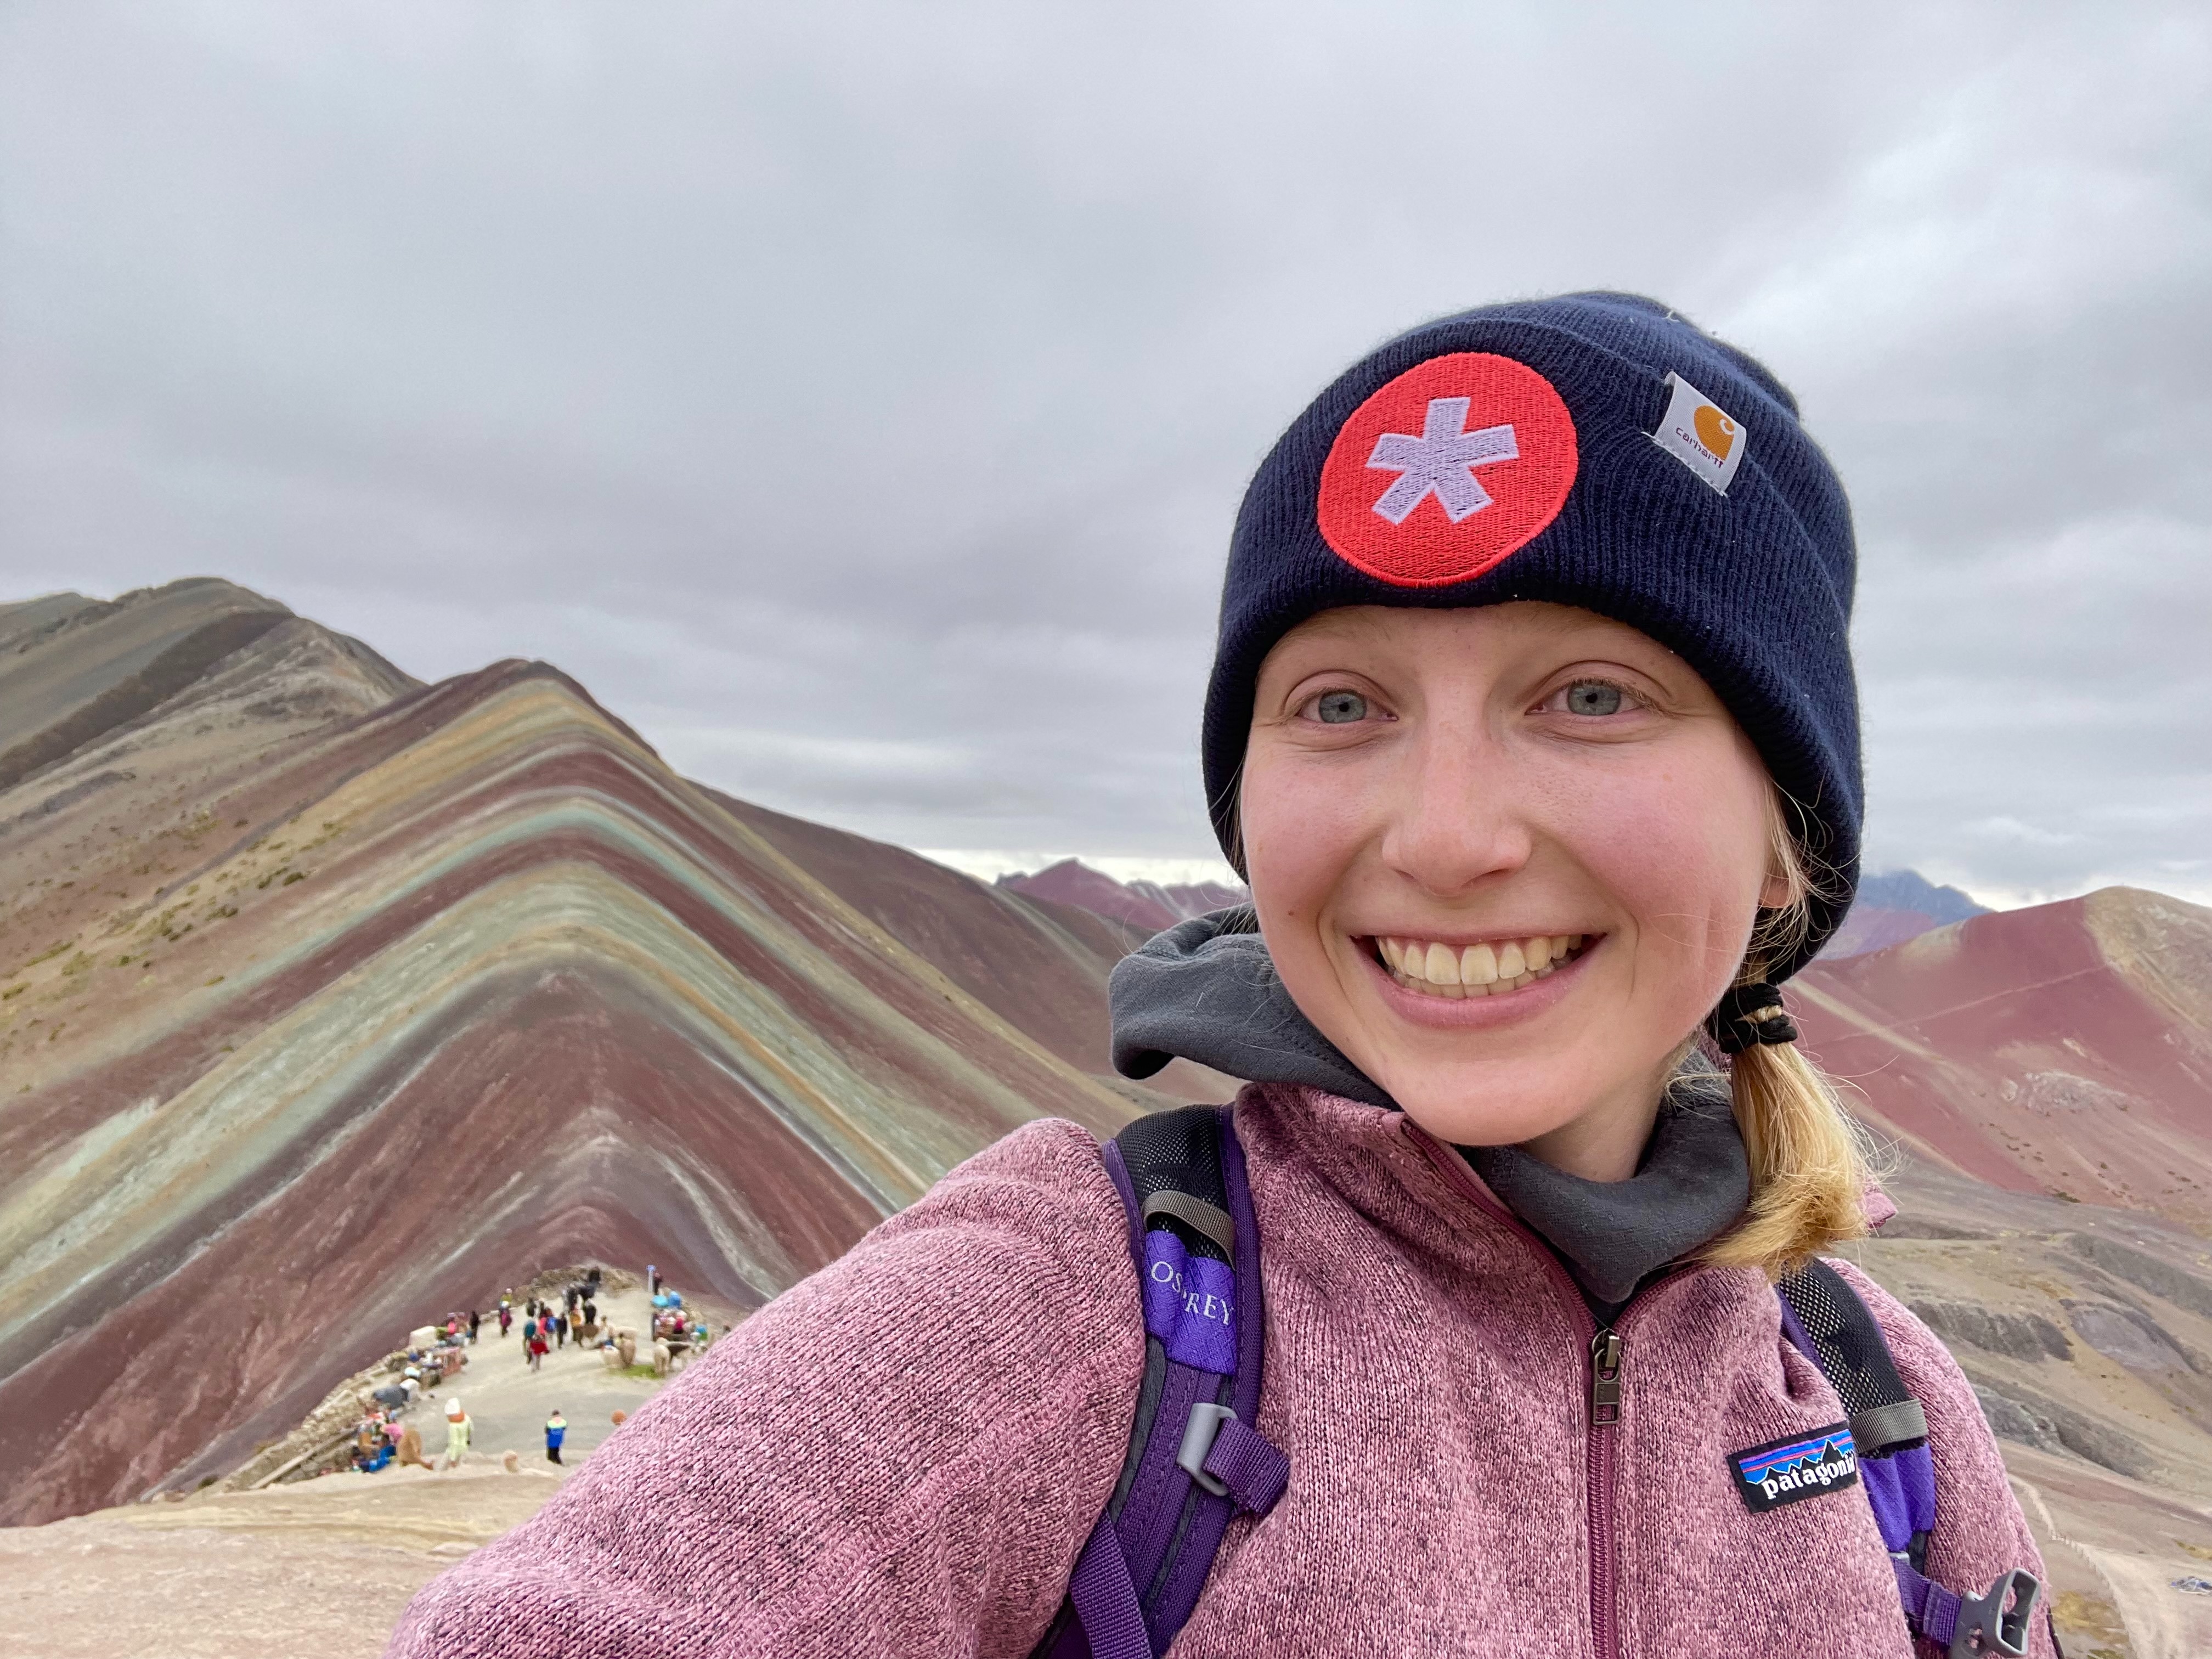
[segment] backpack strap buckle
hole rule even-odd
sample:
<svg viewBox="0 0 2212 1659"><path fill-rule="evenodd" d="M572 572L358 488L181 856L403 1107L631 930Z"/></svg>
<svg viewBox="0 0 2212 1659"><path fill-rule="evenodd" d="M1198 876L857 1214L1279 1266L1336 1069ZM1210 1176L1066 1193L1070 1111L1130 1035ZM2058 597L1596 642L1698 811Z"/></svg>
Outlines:
<svg viewBox="0 0 2212 1659"><path fill-rule="evenodd" d="M1206 1469L1205 1465L1224 1423L1237 1421L1235 1411L1225 1407L1200 1401L1192 1406L1176 1462L1202 1489L1216 1496L1226 1495L1230 1490L1225 1481Z"/></svg>
<svg viewBox="0 0 2212 1659"><path fill-rule="evenodd" d="M2027 1570L2014 1568L1997 1577L1986 1594L1978 1598L1963 1597L1926 1577L1898 1553L1890 1557L1910 1628L1953 1659L1978 1659L1978 1656L1998 1655L2004 1659L2023 1659L2029 1650L2029 1622L2041 1591L2041 1582Z"/></svg>
<svg viewBox="0 0 2212 1659"><path fill-rule="evenodd" d="M1948 1650L1951 1659L1972 1659L1975 1655L1995 1653L2008 1659L2020 1659L2028 1653L2029 1620L2041 1590L2040 1580L2025 1569L2014 1568L2000 1576L1981 1598L1962 1600Z"/></svg>
<svg viewBox="0 0 2212 1659"><path fill-rule="evenodd" d="M1240 1422L1232 1408L1200 1401L1192 1406L1176 1462L1201 1489L1215 1496L1230 1496L1238 1510L1262 1516L1270 1511L1288 1482L1288 1457L1268 1439Z"/></svg>

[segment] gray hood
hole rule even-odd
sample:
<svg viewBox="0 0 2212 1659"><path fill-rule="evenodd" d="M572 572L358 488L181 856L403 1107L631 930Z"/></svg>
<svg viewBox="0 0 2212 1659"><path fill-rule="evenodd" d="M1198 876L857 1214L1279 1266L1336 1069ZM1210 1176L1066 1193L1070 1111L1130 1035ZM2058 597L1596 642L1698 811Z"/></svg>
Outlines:
<svg viewBox="0 0 2212 1659"><path fill-rule="evenodd" d="M1514 1146L1461 1148L1491 1189L1554 1247L1594 1300L1608 1304L1623 1302L1646 1275L1717 1236L1739 1218L1749 1197L1749 1167L1724 1078L1694 1051L1683 1075L1670 1087L1637 1173L1621 1182L1595 1182L1559 1170ZM1113 1064L1126 1077L1148 1079L1178 1056L1252 1082L1303 1085L1377 1107L1397 1110L1395 1102L1312 1026L1284 988L1248 908L1239 907L1188 921L1159 934L1115 967L1109 985Z"/></svg>
<svg viewBox="0 0 2212 1659"><path fill-rule="evenodd" d="M1115 968L1109 983L1112 1063L1125 1077L1149 1079L1178 1056L1249 1081L1310 1086L1367 1104L1395 1109L1395 1103L1310 1024L1282 984L1248 908L1237 907L1184 921L1158 935Z"/></svg>

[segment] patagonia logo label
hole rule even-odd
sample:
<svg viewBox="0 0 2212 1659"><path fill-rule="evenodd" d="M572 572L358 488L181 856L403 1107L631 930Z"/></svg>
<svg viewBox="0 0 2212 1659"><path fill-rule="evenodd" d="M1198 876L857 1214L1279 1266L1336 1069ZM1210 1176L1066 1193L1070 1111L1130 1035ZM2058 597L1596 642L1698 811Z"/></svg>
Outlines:
<svg viewBox="0 0 2212 1659"><path fill-rule="evenodd" d="M1235 1370L1237 1346L1233 1301L1233 1271L1230 1264L1205 1255L1192 1255L1173 1232L1161 1227L1147 1233L1143 1294L1146 1330L1161 1341L1170 1359L1224 1376Z"/></svg>
<svg viewBox="0 0 2212 1659"><path fill-rule="evenodd" d="M1719 494L1725 495L1748 447L1748 438L1741 425L1680 376L1670 373L1666 380L1673 392L1668 407L1653 438L1660 447L1680 460Z"/></svg>
<svg viewBox="0 0 2212 1659"><path fill-rule="evenodd" d="M1785 1504L1858 1484L1857 1459L1854 1438L1847 1423L1839 1424L1729 1455L1727 1461L1738 1492L1751 1511L1762 1513Z"/></svg>

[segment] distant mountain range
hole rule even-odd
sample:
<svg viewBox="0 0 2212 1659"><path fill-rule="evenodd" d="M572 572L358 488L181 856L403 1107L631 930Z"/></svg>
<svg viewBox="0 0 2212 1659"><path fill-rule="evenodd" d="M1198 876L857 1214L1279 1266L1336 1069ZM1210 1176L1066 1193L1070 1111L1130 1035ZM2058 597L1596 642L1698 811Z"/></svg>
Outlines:
<svg viewBox="0 0 2212 1659"><path fill-rule="evenodd" d="M1888 872L1864 874L1859 884L1856 904L1926 915L1938 926L1964 921L1990 912L1958 888L1931 884L1914 871L1905 870Z"/></svg>
<svg viewBox="0 0 2212 1659"><path fill-rule="evenodd" d="M750 1308L828 1260L970 1151L1047 1112L1107 1132L1162 1101L1227 1098L1228 1080L1180 1062L1143 1089L1109 1075L1105 978L1149 932L1243 897L1231 887L1121 884L1073 862L988 886L897 848L774 813L684 780L557 669L512 660L425 687L362 645L227 582L195 580L103 601L63 594L0 609L0 1523L36 1522L227 1474L414 1325L544 1267L592 1258L635 1264ZM1949 1340L1999 1430L2068 1607L2165 1592L2212 1531L2212 911L2127 889L1997 915L1905 873L1869 880L1862 915L1913 918L1905 942L1821 958L1789 988L1808 1048L1843 1079L1893 1157L1899 1221L1852 1253Z"/></svg>
<svg viewBox="0 0 2212 1659"><path fill-rule="evenodd" d="M1164 884L1146 881L1123 883L1074 859L1066 859L1031 873L1001 876L996 884L1012 892L1078 907L1149 933L1161 931L1183 920L1246 902L1249 895L1244 888L1219 883Z"/></svg>
<svg viewBox="0 0 2212 1659"><path fill-rule="evenodd" d="M1821 959L1832 961L1887 948L1943 925L1962 921L1989 912L1957 888L1933 884L1913 871L1863 875L1854 904L1843 926L1820 951Z"/></svg>

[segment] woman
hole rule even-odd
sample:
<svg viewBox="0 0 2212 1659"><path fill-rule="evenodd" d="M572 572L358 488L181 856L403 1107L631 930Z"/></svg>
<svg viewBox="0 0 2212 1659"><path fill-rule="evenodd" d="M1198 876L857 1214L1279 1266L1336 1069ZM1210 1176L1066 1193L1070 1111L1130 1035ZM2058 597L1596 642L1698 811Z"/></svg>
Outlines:
<svg viewBox="0 0 2212 1659"><path fill-rule="evenodd" d="M1115 974L1115 1063L1142 1077L1181 1054L1251 1080L1234 1108L1264 1286L1264 1381L1243 1440L1286 1455L1289 1484L1230 1522L1180 1636L1129 1540L1113 1546L1132 1616L1102 1636L1113 1653L1462 1655L1912 1654L1893 1560L1851 1467L1842 1402L1786 1329L1772 1279L1867 1228L1872 1193L1851 1126L1802 1054L1776 991L1841 921L1856 879L1862 781L1847 632L1855 553L1841 486L1768 372L1650 301L1588 294L1468 312L1392 340L1323 391L1261 465L1235 528L1201 744L1208 798L1224 851L1249 877L1253 906L1171 930ZM424 1590L401 1624L393 1652L582 1653L590 1607L621 1612L617 1652L1001 1655L1085 1650L1061 1610L1079 1568L1093 1594L1133 1421L1162 1410L1152 1284L1140 1294L1127 1210L1095 1141L1073 1124L1037 1122L981 1153L836 1263L740 1324L529 1522ZM1911 1314L1844 1266L1926 1421L1942 1507L1911 1564L1969 1592L2039 1561L1971 1388ZM1234 1320L1233 1302L1176 1280L1162 1318ZM1201 1242L1178 1212L1143 1234L1188 1267Z"/></svg>
<svg viewBox="0 0 2212 1659"><path fill-rule="evenodd" d="M447 1437L441 1468L449 1471L459 1467L465 1456L470 1441L472 1425L459 1400L456 1398L448 1401L446 1411Z"/></svg>

